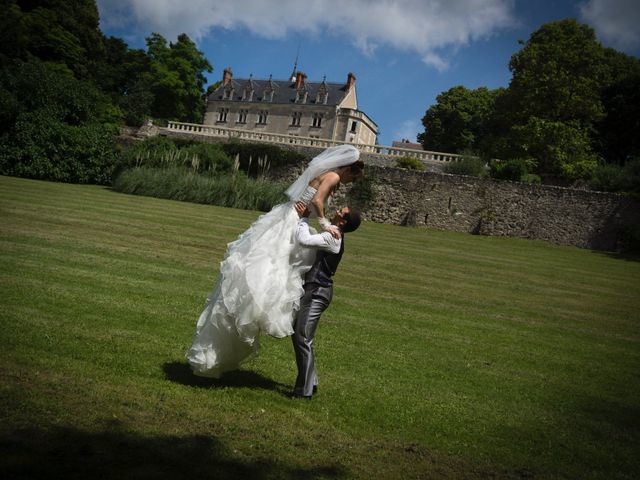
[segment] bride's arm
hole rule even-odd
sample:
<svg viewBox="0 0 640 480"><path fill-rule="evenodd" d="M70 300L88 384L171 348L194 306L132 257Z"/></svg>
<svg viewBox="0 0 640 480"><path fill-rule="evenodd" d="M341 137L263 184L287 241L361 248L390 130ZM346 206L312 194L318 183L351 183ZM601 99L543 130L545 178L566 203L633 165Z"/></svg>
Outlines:
<svg viewBox="0 0 640 480"><path fill-rule="evenodd" d="M319 219L325 217L325 203L328 198L340 181L340 176L334 172L328 172L320 178L320 182L316 190L317 190L311 202Z"/></svg>
<svg viewBox="0 0 640 480"><path fill-rule="evenodd" d="M334 172L328 172L319 179L320 181L315 194L311 201L312 204L318 217L318 221L324 230L331 231L332 227L328 219L325 218L325 202L331 194L340 181L340 176Z"/></svg>

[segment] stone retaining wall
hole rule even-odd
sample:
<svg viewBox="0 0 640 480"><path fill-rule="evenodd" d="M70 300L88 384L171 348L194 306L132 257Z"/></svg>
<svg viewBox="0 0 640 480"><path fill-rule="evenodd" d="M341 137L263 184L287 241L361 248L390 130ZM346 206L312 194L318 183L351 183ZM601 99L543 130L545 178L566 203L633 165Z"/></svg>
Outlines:
<svg viewBox="0 0 640 480"><path fill-rule="evenodd" d="M633 230L640 231L640 202L621 195L541 185L532 185L513 182L373 166L367 166L366 174L373 179L373 200L363 208L364 219L376 222L432 227L438 229L486 235L497 235L541 239L560 244L611 251L623 249L626 234ZM334 199L334 204L341 205L349 202L344 198L349 189L343 187Z"/></svg>

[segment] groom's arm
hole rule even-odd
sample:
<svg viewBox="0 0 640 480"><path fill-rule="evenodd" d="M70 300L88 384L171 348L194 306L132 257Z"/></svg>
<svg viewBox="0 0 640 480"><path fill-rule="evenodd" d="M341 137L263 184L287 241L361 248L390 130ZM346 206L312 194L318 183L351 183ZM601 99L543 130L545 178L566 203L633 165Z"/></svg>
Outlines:
<svg viewBox="0 0 640 480"><path fill-rule="evenodd" d="M309 229L308 218L306 217L302 217L298 224L296 232L296 239L299 244L305 247L316 248L334 253L338 253L340 249L340 239L336 239L328 232L324 232L317 234L311 234Z"/></svg>
<svg viewBox="0 0 640 480"><path fill-rule="evenodd" d="M319 234L311 233L308 223L309 211L306 205L300 202L297 202L294 207L300 218L296 232L296 239L299 245L311 248L317 248L335 253L339 252L341 244L341 240L335 237L331 232L325 231Z"/></svg>

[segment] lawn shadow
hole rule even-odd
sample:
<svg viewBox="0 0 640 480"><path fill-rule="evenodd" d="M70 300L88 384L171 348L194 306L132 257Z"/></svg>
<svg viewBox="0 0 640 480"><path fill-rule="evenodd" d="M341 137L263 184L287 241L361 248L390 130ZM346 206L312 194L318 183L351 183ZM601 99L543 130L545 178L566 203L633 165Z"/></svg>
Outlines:
<svg viewBox="0 0 640 480"><path fill-rule="evenodd" d="M640 255L637 251L629 252L607 252L596 251L592 252L599 255L603 255L616 260L621 260L631 262L640 262Z"/></svg>
<svg viewBox="0 0 640 480"><path fill-rule="evenodd" d="M163 364L163 370L167 379L171 381L179 384L201 388L216 388L229 387L259 389L273 390L281 392L285 391L287 386L250 370L238 370L226 373L219 379L201 377L194 375L187 363L174 361Z"/></svg>
<svg viewBox="0 0 640 480"><path fill-rule="evenodd" d="M91 478L114 479L129 479L152 478L156 480L187 478L259 479L278 478L287 479L342 478L347 472L342 465L319 465L308 468L299 468L269 459L239 458L216 437L202 435L149 437L123 430L120 425L107 427L107 431L88 432L68 427L34 428L17 430L0 435L0 474L2 478L21 479L80 479Z"/></svg>

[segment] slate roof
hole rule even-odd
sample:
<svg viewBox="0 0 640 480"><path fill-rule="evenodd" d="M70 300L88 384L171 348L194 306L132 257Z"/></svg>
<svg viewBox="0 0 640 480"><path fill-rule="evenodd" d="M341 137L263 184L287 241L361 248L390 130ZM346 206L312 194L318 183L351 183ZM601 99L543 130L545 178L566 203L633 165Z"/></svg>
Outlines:
<svg viewBox="0 0 640 480"><path fill-rule="evenodd" d="M407 140L403 140L401 141L393 141L392 143L392 147L401 148L420 150L424 150L422 144L410 142Z"/></svg>
<svg viewBox="0 0 640 480"><path fill-rule="evenodd" d="M297 90L295 87L295 82L288 80L258 80L237 78L230 80L234 90L233 101L242 101L243 92L250 81L254 90L252 101L243 100L247 103L262 103L265 89L271 84L274 91L273 101L264 103L281 104L294 104L297 96ZM308 94L306 103L297 103L300 105L315 105L318 91L323 83L328 91L328 96L326 104L321 101L317 105L336 106L343 100L347 93L346 84L342 83L316 82L309 82L307 81L303 84L306 86ZM217 89L212 92L209 97L210 100L222 100L224 92L227 86L220 85Z"/></svg>

